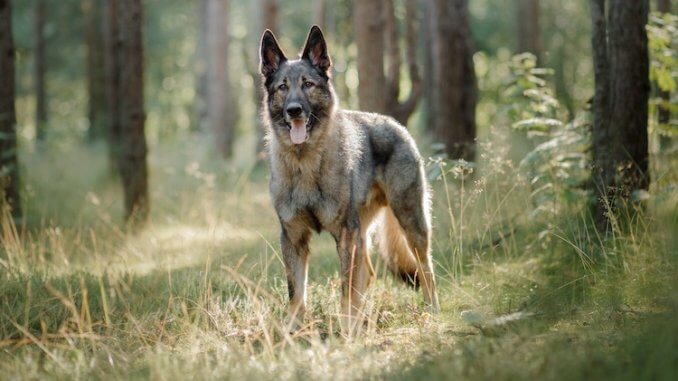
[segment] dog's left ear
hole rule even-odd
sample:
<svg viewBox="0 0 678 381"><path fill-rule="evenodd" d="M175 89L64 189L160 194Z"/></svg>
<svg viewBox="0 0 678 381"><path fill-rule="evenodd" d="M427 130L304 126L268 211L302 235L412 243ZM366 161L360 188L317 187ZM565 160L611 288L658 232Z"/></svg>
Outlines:
<svg viewBox="0 0 678 381"><path fill-rule="evenodd" d="M327 73L331 65L331 61L327 51L327 46L321 29L316 24L310 29L302 55L302 59L306 60L319 69L324 73Z"/></svg>

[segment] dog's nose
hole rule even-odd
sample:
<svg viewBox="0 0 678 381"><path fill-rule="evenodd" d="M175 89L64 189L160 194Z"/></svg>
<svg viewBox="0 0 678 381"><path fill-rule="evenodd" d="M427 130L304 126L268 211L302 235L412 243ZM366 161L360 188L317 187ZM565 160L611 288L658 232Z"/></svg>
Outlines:
<svg viewBox="0 0 678 381"><path fill-rule="evenodd" d="M296 117L300 116L303 110L302 109L301 105L298 103L291 103L286 107L286 111L289 116L293 118Z"/></svg>

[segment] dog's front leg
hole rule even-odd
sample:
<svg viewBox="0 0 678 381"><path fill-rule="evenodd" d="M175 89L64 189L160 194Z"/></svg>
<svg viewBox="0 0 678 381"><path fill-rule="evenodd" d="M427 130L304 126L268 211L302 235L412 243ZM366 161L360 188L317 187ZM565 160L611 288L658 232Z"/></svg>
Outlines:
<svg viewBox="0 0 678 381"><path fill-rule="evenodd" d="M341 234L338 244L338 250L341 264L342 282L342 330L345 336L350 338L358 334L364 320L365 316L362 310L366 293L369 286L373 281L375 274L371 264L364 236L359 228L343 228Z"/></svg>
<svg viewBox="0 0 678 381"><path fill-rule="evenodd" d="M307 280L309 251L308 246L310 234L309 229L282 225L281 246L286 269L286 274L288 285L288 291L290 302L288 309L288 321L292 331L296 331L302 325L306 309L306 288Z"/></svg>

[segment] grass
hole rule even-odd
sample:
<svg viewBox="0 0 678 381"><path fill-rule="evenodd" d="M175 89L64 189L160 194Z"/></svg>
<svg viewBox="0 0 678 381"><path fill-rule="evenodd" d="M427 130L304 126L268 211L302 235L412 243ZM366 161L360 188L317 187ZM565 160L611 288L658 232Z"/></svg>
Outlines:
<svg viewBox="0 0 678 381"><path fill-rule="evenodd" d="M150 225L138 234L126 234L119 224L122 208L117 182L109 177L102 148L53 148L23 156L26 189L27 229L16 229L3 217L0 259L0 373L4 379L433 379L674 379L678 373L678 294L676 270L678 216L676 212L675 164L669 160L666 174L652 187L652 198L642 216L607 240L600 239L588 225L581 208L573 205L548 218L530 215L529 186L509 162L493 158L490 149L473 175L459 170L446 172L446 179L435 181L433 249L440 288L441 314L428 315L420 295L392 280L379 265L380 276L370 292L367 310L370 318L361 337L349 342L338 336L339 287L338 262L331 238L323 234L312 241L308 325L292 336L283 323L287 295L278 243L278 224L267 194L266 171L245 159L228 164L211 160L210 152L188 151L176 146L154 147L150 160L153 209ZM204 147L209 144L197 138L182 146Z"/></svg>

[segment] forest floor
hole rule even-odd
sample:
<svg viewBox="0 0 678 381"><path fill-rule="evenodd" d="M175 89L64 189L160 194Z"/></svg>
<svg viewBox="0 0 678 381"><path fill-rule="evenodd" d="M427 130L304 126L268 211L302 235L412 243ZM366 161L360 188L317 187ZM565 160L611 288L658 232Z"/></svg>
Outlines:
<svg viewBox="0 0 678 381"><path fill-rule="evenodd" d="M52 148L22 155L28 229L16 229L3 217L0 256L0 374L2 379L333 379L573 380L578 379L676 380L678 373L678 236L677 196L675 191L667 193L656 187L646 211L633 223L606 240L596 236L577 207L562 204L557 214L547 218L534 214L527 186L511 171L510 164L494 162L478 169L472 178L435 180L433 255L435 259L442 312L429 315L420 294L394 281L377 261L379 277L369 293L368 320L361 335L351 341L340 337L338 324L339 292L338 260L332 239L325 234L312 239L307 326L291 336L283 324L286 301L286 288L278 241L279 227L267 193L267 170L243 159L228 164L211 159L208 152L198 154L173 147L157 147L150 158L153 215L146 229L136 234L126 234L119 223L122 209L117 181L110 178L102 148ZM198 140L184 146L198 147L206 143Z"/></svg>

